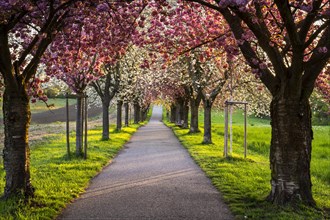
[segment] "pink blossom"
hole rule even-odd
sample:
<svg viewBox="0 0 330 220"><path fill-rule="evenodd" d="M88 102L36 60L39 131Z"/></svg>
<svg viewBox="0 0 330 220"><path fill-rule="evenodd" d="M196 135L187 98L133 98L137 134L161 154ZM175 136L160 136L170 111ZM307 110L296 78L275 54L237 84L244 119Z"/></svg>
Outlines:
<svg viewBox="0 0 330 220"><path fill-rule="evenodd" d="M262 70L263 70L267 68L267 64L263 62L259 64L259 68Z"/></svg>
<svg viewBox="0 0 330 220"><path fill-rule="evenodd" d="M320 47L317 49L319 53L327 53L328 51L327 47Z"/></svg>

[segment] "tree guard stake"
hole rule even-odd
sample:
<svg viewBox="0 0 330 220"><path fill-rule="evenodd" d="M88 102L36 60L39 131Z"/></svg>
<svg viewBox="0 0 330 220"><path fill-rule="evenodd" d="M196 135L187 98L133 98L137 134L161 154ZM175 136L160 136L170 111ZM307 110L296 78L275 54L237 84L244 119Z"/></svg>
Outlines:
<svg viewBox="0 0 330 220"><path fill-rule="evenodd" d="M68 94L67 92L65 96L66 98L66 134L67 150L68 158L70 158L70 148L69 133L69 105Z"/></svg>
<svg viewBox="0 0 330 220"><path fill-rule="evenodd" d="M225 122L224 141L224 157L228 157L228 120L229 106L232 107L232 105L244 104L244 158L248 157L247 156L247 106L248 102L236 101L228 101L228 99L225 103ZM232 142L230 142L230 153L232 153ZM230 111L231 116L232 118L232 111ZM232 136L232 132L231 131L230 136ZM232 139L232 137L229 138Z"/></svg>
<svg viewBox="0 0 330 220"><path fill-rule="evenodd" d="M84 133L84 159L87 159L87 133L88 129L87 128L88 112L88 106L87 101L88 101L87 99L88 97L86 93L84 95L84 109L85 111L84 118L85 116L84 121L85 130Z"/></svg>

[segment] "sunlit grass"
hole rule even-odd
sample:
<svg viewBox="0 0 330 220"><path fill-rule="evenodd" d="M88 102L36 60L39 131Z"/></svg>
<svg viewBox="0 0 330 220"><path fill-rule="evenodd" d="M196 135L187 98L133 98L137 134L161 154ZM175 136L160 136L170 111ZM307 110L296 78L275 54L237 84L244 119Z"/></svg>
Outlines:
<svg viewBox="0 0 330 220"><path fill-rule="evenodd" d="M233 152L230 158L223 158L224 130L223 113L219 112L217 113L213 112L212 121L213 122L212 133L213 144L206 145L202 144L203 136L203 132L196 134L189 134L187 129L182 129L164 120L166 124L171 127L182 143L188 150L191 155L211 179L213 184L217 187L222 194L225 201L238 219L323 219L330 218L324 210L330 210L330 142L330 126L313 126L314 136L312 158L311 170L313 186L313 194L318 206L322 211L305 207L297 209L278 207L266 202L265 199L270 191L269 149L271 134L271 130L269 120L250 117L248 119L248 156L244 160L243 137L243 128L244 118L241 112L235 112L233 122ZM200 113L200 126L202 132L203 130L203 115Z"/></svg>
<svg viewBox="0 0 330 220"><path fill-rule="evenodd" d="M32 146L31 155L31 174L32 182L36 189L34 198L27 204L20 205L13 201L6 201L0 200L0 219L52 219L73 199L79 196L88 185L90 179L96 175L114 157L140 125L132 125L129 127L124 127L121 132L115 132L113 127L111 127L110 140L106 141L101 141L101 127L89 130L88 141L88 159L86 160L74 156L74 149L72 149L72 156L69 160L66 153L66 140L64 135L58 134L47 137ZM0 171L0 194L3 194L5 173L1 164ZM70 133L71 148L74 148L74 139L75 133Z"/></svg>
<svg viewBox="0 0 330 220"><path fill-rule="evenodd" d="M30 103L30 107L31 113L38 113L46 111L53 110L67 106L66 105L66 99L64 98L49 98L47 102L45 104L42 100L41 102L40 100L34 103ZM75 104L77 100L69 98L69 105ZM0 101L0 118L2 118L2 101Z"/></svg>
<svg viewBox="0 0 330 220"><path fill-rule="evenodd" d="M30 103L31 112L34 113L42 112L45 111L52 110L64 107L66 106L66 99L64 98L51 98L47 100L47 105L43 102L42 101L38 101L35 103ZM69 105L75 104L77 100L69 98Z"/></svg>

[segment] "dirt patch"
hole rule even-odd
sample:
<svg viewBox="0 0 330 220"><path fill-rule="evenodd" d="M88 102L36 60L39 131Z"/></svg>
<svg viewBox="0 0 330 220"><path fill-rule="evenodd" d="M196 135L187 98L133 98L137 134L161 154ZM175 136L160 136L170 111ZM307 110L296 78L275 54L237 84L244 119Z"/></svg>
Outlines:
<svg viewBox="0 0 330 220"><path fill-rule="evenodd" d="M65 122L66 120L66 107L65 107L57 109L51 110L50 110L38 113L32 113L31 123L42 124L46 124L54 122ZM97 107L93 106L88 108L88 116L89 118L94 117L100 115L102 111L102 107ZM69 120L72 121L76 121L76 105L70 105L69 108ZM3 119L0 119L0 124L3 125Z"/></svg>
<svg viewBox="0 0 330 220"><path fill-rule="evenodd" d="M64 107L65 108L54 109L56 110L51 110L39 113L32 114L32 118L30 122L40 124L45 124L55 122L62 122L66 121L66 108ZM89 118L97 116L102 112L102 108L100 107L90 107L88 110L88 116ZM76 121L76 105L73 105L69 106L69 120L72 121Z"/></svg>
<svg viewBox="0 0 330 220"><path fill-rule="evenodd" d="M35 143L41 140L45 137L53 134L57 134L61 133L65 134L66 128L66 107L38 113L33 113L32 116L31 123L29 129L29 143L32 148ZM88 129L94 128L96 126L102 126L102 120L101 116L102 108L100 107L90 107L88 110L88 118L89 116L88 125ZM76 111L76 105L70 105L69 108L70 131L75 131ZM1 118L0 123L0 163L2 160L2 152L4 141L4 130L3 121ZM115 114L114 116L113 109L110 114L110 120L114 120Z"/></svg>

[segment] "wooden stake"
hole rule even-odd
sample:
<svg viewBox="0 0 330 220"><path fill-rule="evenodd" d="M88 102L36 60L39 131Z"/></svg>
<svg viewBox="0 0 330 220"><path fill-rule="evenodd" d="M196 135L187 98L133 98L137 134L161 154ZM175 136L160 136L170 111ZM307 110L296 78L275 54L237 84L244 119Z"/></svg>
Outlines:
<svg viewBox="0 0 330 220"><path fill-rule="evenodd" d="M226 102L225 107L225 124L224 139L224 157L228 157L228 106Z"/></svg>
<svg viewBox="0 0 330 220"><path fill-rule="evenodd" d="M233 106L231 105L229 105L229 131L230 147L230 155L232 155L233 149L232 142L233 144L233 134L232 121L233 115L232 117L233 111Z"/></svg>
<svg viewBox="0 0 330 220"><path fill-rule="evenodd" d="M72 157L70 155L70 148L69 133L69 106L68 93L66 93L66 134L67 150L68 158Z"/></svg>
<svg viewBox="0 0 330 220"><path fill-rule="evenodd" d="M84 120L85 129L84 134L84 159L87 159L87 133L88 129L87 128L88 112L87 96L86 92L84 98L84 109L85 107L84 112L85 112L84 117L85 117Z"/></svg>
<svg viewBox="0 0 330 220"><path fill-rule="evenodd" d="M247 104L244 104L244 158L248 157L247 156Z"/></svg>

